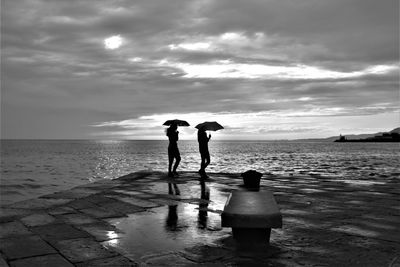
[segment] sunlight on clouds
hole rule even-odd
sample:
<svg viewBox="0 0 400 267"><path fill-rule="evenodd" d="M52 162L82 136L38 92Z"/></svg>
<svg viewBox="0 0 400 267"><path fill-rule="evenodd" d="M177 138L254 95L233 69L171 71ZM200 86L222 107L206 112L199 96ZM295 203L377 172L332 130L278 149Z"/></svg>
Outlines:
<svg viewBox="0 0 400 267"><path fill-rule="evenodd" d="M297 99L300 101L309 101L313 99L314 98L308 97L302 97Z"/></svg>
<svg viewBox="0 0 400 267"><path fill-rule="evenodd" d="M131 62L136 62L134 63L138 62L142 62L143 60L143 58L139 57L135 57L127 59Z"/></svg>
<svg viewBox="0 0 400 267"><path fill-rule="evenodd" d="M94 136L116 139L161 140L167 140L165 133L166 126L161 126L166 120L177 118L186 120L190 123L191 127L179 127L180 136L180 140L196 140L197 136L197 129L193 128L199 123L206 121L218 121L225 129L212 133L213 140L263 140L292 139L318 137L322 138L337 135L351 125L351 127L359 127L360 134L365 131L373 123L378 130L387 124L382 118L388 117L384 114L373 115L374 113L369 114L367 120L361 118L366 116L362 114L357 115L353 110L348 110L338 107L332 108L316 108L308 110L299 111L295 110L271 112L235 113L173 113L155 114L128 120L120 121L103 122L92 126L98 127L100 131L96 132ZM345 116L334 116L337 115L342 115L346 112L349 113ZM393 113L391 116L399 116ZM338 129L337 125L342 125ZM103 127L107 129L102 131ZM330 116L328 120L326 116Z"/></svg>
<svg viewBox="0 0 400 267"><path fill-rule="evenodd" d="M328 70L306 65L284 66L277 66L257 64L249 64L235 63L228 61L219 61L207 64L195 64L170 62L165 59L158 64L182 69L187 74L182 77L189 78L236 78L259 79L333 79L352 78L370 74L384 74L399 68L396 66L374 66L363 70L351 72L341 72Z"/></svg>
<svg viewBox="0 0 400 267"><path fill-rule="evenodd" d="M108 49L113 50L118 48L122 45L123 41L123 40L120 35L116 35L105 39L104 42L105 48Z"/></svg>
<svg viewBox="0 0 400 267"><path fill-rule="evenodd" d="M373 66L367 69L367 72L371 74L384 74L389 72L398 70L400 68L396 65L376 65L378 66Z"/></svg>
<svg viewBox="0 0 400 267"><path fill-rule="evenodd" d="M174 44L169 45L170 50L176 50L180 49L196 51L203 50L207 50L211 47L210 43L200 42L196 42L198 43L190 43Z"/></svg>
<svg viewBox="0 0 400 267"><path fill-rule="evenodd" d="M134 119L119 121L104 122L92 125L94 127L111 129L108 131L98 132L96 136L112 136L122 138L157 139L165 139L165 131L166 127L162 125L166 120L175 119L181 119L190 122L190 127L179 127L180 135L181 140L195 140L197 129L193 128L198 124L205 121L216 121L223 125L225 129L213 134L214 138L218 139L247 138L259 138L268 137L269 134L286 133L292 133L298 131L304 132L311 129L321 128L321 126L316 127L308 117L327 115L331 115L344 112L339 108L333 108L331 109L317 109L300 111L262 112L238 113L210 113L206 112L194 113L172 113L156 114L144 116Z"/></svg>

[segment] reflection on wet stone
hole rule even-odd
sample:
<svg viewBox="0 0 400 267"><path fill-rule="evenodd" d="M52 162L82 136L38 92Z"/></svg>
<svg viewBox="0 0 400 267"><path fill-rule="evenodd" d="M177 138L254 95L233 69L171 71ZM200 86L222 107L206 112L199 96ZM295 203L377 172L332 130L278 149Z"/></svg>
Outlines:
<svg viewBox="0 0 400 267"><path fill-rule="evenodd" d="M261 182L261 191L268 190L272 191L283 217L283 229L272 229L270 246L264 243L244 245L234 239L230 228L221 228L221 214L231 191L246 191L238 174L210 174L210 180L200 181L198 173L187 172L172 180L162 173L147 173L153 177L146 181L146 172L139 175L128 175L113 186L111 182L107 182L107 188L101 185L85 186L98 193L77 199L44 199L30 203L26 201L15 206L29 209L3 208L5 216L0 224L0 267L2 257L8 266L33 266L48 263L58 266L170 266L397 266L399 248L398 181L392 180L385 183L348 182L317 176L282 177L269 175ZM75 190L72 192L86 194L86 190ZM64 197L74 195L63 191Z"/></svg>

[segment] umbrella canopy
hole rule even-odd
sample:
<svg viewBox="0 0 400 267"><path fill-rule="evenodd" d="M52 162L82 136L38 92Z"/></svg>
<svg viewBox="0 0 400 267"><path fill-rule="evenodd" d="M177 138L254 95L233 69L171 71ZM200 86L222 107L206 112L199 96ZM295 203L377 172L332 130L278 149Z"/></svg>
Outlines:
<svg viewBox="0 0 400 267"><path fill-rule="evenodd" d="M208 130L212 131L216 131L222 129L224 129L225 128L218 123L214 121L211 122L207 121L202 123L201 123L195 126L195 128L200 129L202 129L208 131Z"/></svg>
<svg viewBox="0 0 400 267"><path fill-rule="evenodd" d="M173 124L176 124L178 126L190 126L188 122L183 120L173 119L175 120L168 120L162 125L169 126Z"/></svg>

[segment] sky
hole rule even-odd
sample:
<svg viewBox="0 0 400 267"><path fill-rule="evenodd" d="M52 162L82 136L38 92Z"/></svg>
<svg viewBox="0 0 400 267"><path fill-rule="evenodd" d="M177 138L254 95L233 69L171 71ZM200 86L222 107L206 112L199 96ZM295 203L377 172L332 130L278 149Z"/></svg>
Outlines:
<svg viewBox="0 0 400 267"><path fill-rule="evenodd" d="M10 139L166 139L163 123L170 119L188 120L191 127L179 127L180 139L196 139L196 124L206 121L218 121L225 129L211 134L217 139L271 140L313 138L322 138L344 134L373 133L392 130L400 125L399 72L399 4L398 0L199 0L69 0L3 0L1 8L1 138Z"/></svg>

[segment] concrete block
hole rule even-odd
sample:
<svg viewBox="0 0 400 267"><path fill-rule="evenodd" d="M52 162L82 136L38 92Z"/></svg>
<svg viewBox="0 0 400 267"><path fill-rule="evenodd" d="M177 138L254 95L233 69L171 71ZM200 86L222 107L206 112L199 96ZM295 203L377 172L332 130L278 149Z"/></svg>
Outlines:
<svg viewBox="0 0 400 267"><path fill-rule="evenodd" d="M130 267L139 266L138 264L122 256L119 256L115 257L95 260L77 264L76 266L79 267L88 267L107 266L123 266Z"/></svg>
<svg viewBox="0 0 400 267"><path fill-rule="evenodd" d="M56 242L54 245L64 257L65 257L73 263L82 262L98 259L114 257L118 255L116 252L108 250L103 246L94 240L90 238L84 238L80 239L66 240Z"/></svg>
<svg viewBox="0 0 400 267"><path fill-rule="evenodd" d="M19 202L13 204L13 208L24 209L46 209L50 208L54 206L57 206L65 204L71 201L70 199L48 199L39 198L35 199L31 199Z"/></svg>
<svg viewBox="0 0 400 267"><path fill-rule="evenodd" d="M8 259L16 259L35 256L40 255L48 254L57 253L52 247L45 242L38 236L20 236L18 237L12 237L0 239L0 249Z"/></svg>
<svg viewBox="0 0 400 267"><path fill-rule="evenodd" d="M32 232L33 232L39 235L45 240L52 242L63 240L79 238L91 237L88 233L77 229L67 224L55 224L53 225L49 225L33 227L31 228Z"/></svg>
<svg viewBox="0 0 400 267"><path fill-rule="evenodd" d="M10 267L32 267L36 266L45 267L73 267L74 265L69 262L64 258L58 254L50 254L52 255L47 255L28 258L16 260L10 262Z"/></svg>
<svg viewBox="0 0 400 267"><path fill-rule="evenodd" d="M33 214L25 217L21 219L22 223L30 227L44 225L53 223L57 220L54 217L46 213L36 213L38 214Z"/></svg>
<svg viewBox="0 0 400 267"><path fill-rule="evenodd" d="M123 214L129 214L137 212L144 211L145 209L141 207L130 204L125 202L119 201L114 201L114 202L102 204L102 208L107 209L114 210Z"/></svg>
<svg viewBox="0 0 400 267"><path fill-rule="evenodd" d="M78 228L83 230L87 232L94 237L97 241L102 242L108 240L119 238L120 234L120 233L116 227L105 222L90 224L89 224L77 226Z"/></svg>
<svg viewBox="0 0 400 267"><path fill-rule="evenodd" d="M19 218L27 215L33 213L33 211L32 210L20 209L8 208L0 207L0 223L13 221Z"/></svg>
<svg viewBox="0 0 400 267"><path fill-rule="evenodd" d="M97 208L90 208L79 210L82 212L89 215L93 216L93 217L102 219L103 218L114 218L126 216L124 214L114 210L106 209L104 209L99 207Z"/></svg>
<svg viewBox="0 0 400 267"><path fill-rule="evenodd" d="M26 228L21 222L17 221L10 221L12 222L2 223L0 225L0 238L2 238L14 236L28 235L32 235L33 233Z"/></svg>
<svg viewBox="0 0 400 267"><path fill-rule="evenodd" d="M0 255L0 267L9 267L9 266L6 261L3 257L4 256Z"/></svg>
<svg viewBox="0 0 400 267"><path fill-rule="evenodd" d="M68 224L78 225L82 224L86 224L95 223L99 221L85 214L79 213L69 213L71 214L66 214L56 215L56 217L65 222Z"/></svg>

